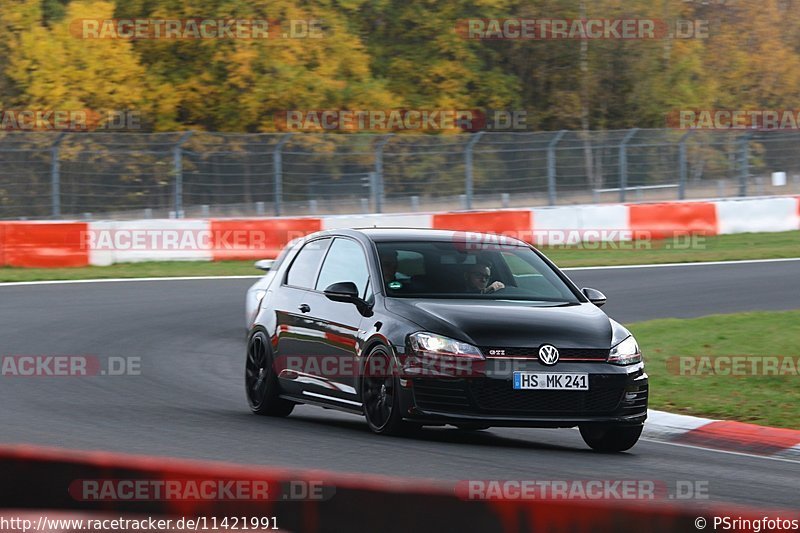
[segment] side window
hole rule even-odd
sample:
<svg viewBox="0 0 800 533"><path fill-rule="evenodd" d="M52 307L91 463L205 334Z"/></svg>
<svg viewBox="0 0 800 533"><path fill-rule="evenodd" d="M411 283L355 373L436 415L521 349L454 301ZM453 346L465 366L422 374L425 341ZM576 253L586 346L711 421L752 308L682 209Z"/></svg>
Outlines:
<svg viewBox="0 0 800 533"><path fill-rule="evenodd" d="M343 238L336 238L332 244L323 264L316 286L317 290L322 291L333 283L350 281L356 284L360 295L364 297L369 277L367 263L362 248L357 242Z"/></svg>
<svg viewBox="0 0 800 533"><path fill-rule="evenodd" d="M286 285L303 288L313 288L319 266L331 241L330 237L309 242L298 253L289 269L286 278Z"/></svg>

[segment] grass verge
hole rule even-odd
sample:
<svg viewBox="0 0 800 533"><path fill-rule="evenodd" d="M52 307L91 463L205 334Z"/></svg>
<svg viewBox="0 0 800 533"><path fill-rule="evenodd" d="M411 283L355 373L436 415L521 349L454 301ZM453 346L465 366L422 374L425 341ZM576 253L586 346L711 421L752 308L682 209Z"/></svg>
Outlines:
<svg viewBox="0 0 800 533"><path fill-rule="evenodd" d="M216 262L171 261L165 262L122 263L102 267L94 266L71 268L26 268L4 267L0 268L0 282L11 282L51 280L69 280L123 278L197 276L207 276L258 275L262 272L253 267L253 261L228 261Z"/></svg>
<svg viewBox="0 0 800 533"><path fill-rule="evenodd" d="M606 243L596 249L590 245L566 247L542 247L542 251L562 268L588 266L604 266L711 261L785 258L800 257L800 230L791 232L738 234L709 237L689 237L624 244ZM85 279L190 276L257 275L259 271L253 267L253 261L201 262L173 261L116 264L106 267L55 268L49 269L0 267L0 282Z"/></svg>
<svg viewBox="0 0 800 533"><path fill-rule="evenodd" d="M798 410L800 403L800 377L798 373L800 362L800 311L759 312L718 315L692 319L661 319L628 325L643 350L651 387L650 408L702 417L732 420L778 427L800 429ZM792 359L790 366L785 360L777 366L777 372L783 371L786 375L713 375L715 367L704 364L712 359L699 359L694 366L694 375L690 375L691 363L685 364L686 371L681 372L678 357L682 356L687 357L722 356L781 356ZM723 373L732 369L749 371L752 367L749 361L740 368L718 364Z"/></svg>
<svg viewBox="0 0 800 533"><path fill-rule="evenodd" d="M542 251L561 268L602 265L606 266L619 265L718 261L787 258L800 256L800 231L772 233L752 233L712 236L689 236L653 241L639 241L635 243L626 243L624 248L614 248L614 243L606 243L607 247L599 249L588 249L584 247L543 247Z"/></svg>

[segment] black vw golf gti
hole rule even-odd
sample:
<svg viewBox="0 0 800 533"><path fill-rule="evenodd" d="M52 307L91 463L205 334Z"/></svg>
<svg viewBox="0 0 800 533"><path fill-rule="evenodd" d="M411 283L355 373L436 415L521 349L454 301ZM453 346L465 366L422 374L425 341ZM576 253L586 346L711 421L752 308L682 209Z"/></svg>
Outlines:
<svg viewBox="0 0 800 533"><path fill-rule="evenodd" d="M525 242L494 235L434 230L372 228L323 231L290 243L273 264L269 282L260 284L258 307L249 329L246 360L246 394L253 413L286 417L301 402L365 415L369 428L380 434L395 434L425 425L453 425L468 431L497 426L536 427L578 427L587 445L598 451L623 451L633 446L640 436L647 413L648 381L639 345L629 331L599 310L606 298L597 290L577 287L546 257Z"/></svg>

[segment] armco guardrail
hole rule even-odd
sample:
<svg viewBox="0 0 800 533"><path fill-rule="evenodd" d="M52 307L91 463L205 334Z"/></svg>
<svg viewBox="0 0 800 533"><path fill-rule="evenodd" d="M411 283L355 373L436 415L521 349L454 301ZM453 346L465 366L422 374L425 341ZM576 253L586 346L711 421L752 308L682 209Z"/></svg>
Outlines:
<svg viewBox="0 0 800 533"><path fill-rule="evenodd" d="M439 135L407 132L394 135L381 132L351 134L329 133L257 133L169 132L155 133L93 132L0 132L0 218L66 219L197 218L261 216L317 216L350 213L386 213L503 208L590 203L691 200L713 197L742 197L800 194L800 155L796 148L800 131L778 130L627 129L621 130L526 132L493 131Z"/></svg>
<svg viewBox="0 0 800 533"><path fill-rule="evenodd" d="M570 532L575 531L658 532L694 531L699 516L710 523L715 515L757 520L770 516L788 520L797 519L797 512L774 512L716 505L679 506L669 502L648 502L508 499L502 500L467 500L452 486L391 478L182 460L122 455L104 452L80 452L23 446L0 446L0 517L25 515L29 518L37 516L87 518L102 514L104 518L124 516L130 517L185 518L205 517L207 526L211 524L212 517L233 519L270 518L282 531L325 532L343 531L420 532L463 531L519 532L527 531ZM174 492L172 496L151 497L153 493L122 499L101 490L97 486L134 486L137 481L150 487L176 483L182 487L223 482L236 487L238 482L266 487L257 498L232 496L228 498L187 497L185 493ZM291 486L306 486L311 483L324 487L321 498L291 493ZM89 493L80 489L89 486Z"/></svg>
<svg viewBox="0 0 800 533"><path fill-rule="evenodd" d="M752 232L776 232L800 229L800 196L658 203L589 205L502 210L431 213L355 215L321 217L224 219L179 219L79 222L0 222L0 265L24 267L63 267L93 265L101 266L124 262L180 260L217 261L224 260L273 258L289 240L323 229L350 227L409 227L488 232L510 235L537 244L564 244L573 240L600 241L647 239L659 239L672 235L692 234L713 235Z"/></svg>

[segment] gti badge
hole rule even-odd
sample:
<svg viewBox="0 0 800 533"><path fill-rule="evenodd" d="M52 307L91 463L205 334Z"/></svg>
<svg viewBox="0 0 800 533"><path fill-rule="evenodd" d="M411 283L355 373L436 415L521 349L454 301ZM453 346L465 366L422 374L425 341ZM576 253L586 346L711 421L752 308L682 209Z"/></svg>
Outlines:
<svg viewBox="0 0 800 533"><path fill-rule="evenodd" d="M559 358L559 353L556 347L550 344L546 344L541 346L538 353L539 359L543 364L548 365L553 365L557 363Z"/></svg>

